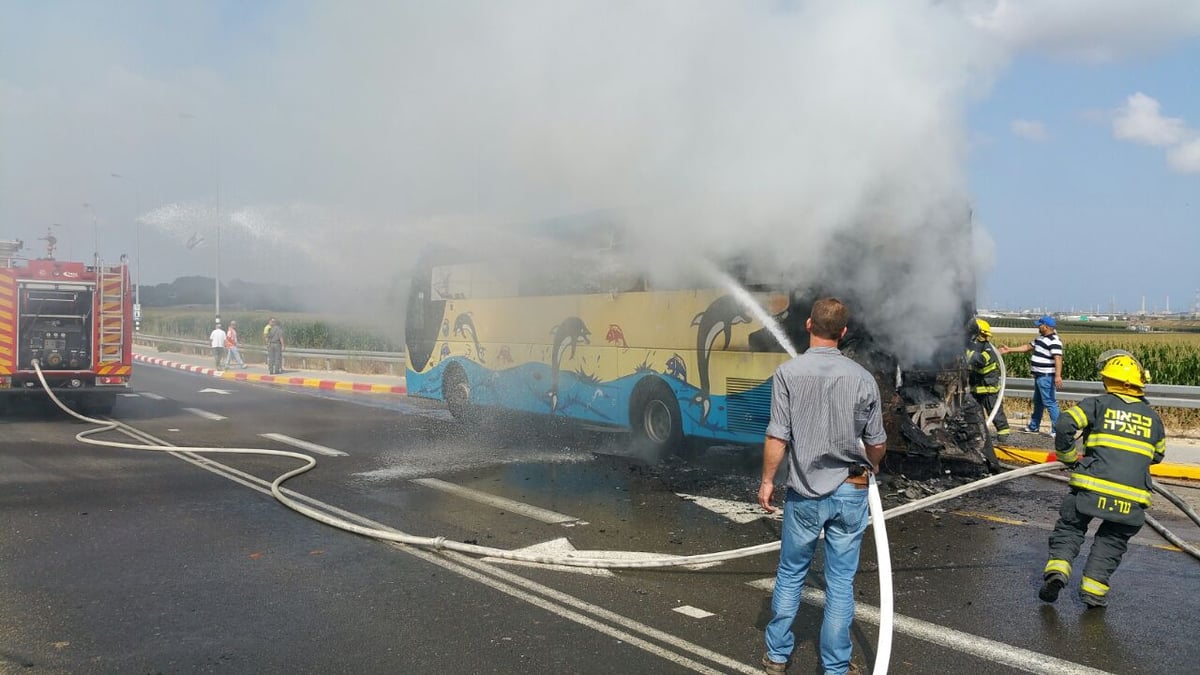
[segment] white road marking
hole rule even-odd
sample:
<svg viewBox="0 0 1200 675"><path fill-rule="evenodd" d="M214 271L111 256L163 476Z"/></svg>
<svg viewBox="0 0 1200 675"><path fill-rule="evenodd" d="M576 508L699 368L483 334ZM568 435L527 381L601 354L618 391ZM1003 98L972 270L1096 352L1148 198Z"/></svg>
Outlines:
<svg viewBox="0 0 1200 675"><path fill-rule="evenodd" d="M232 391L222 389L210 388L206 388L198 391L198 393L214 393L222 395L230 395Z"/></svg>
<svg viewBox="0 0 1200 675"><path fill-rule="evenodd" d="M182 408L186 411L203 418L216 421L228 419L224 416L197 408Z"/></svg>
<svg viewBox="0 0 1200 675"><path fill-rule="evenodd" d="M457 496L495 507L505 511L516 513L549 524L576 524L581 520L575 517L555 512L476 490L433 478L419 478L412 481L419 484Z"/></svg>
<svg viewBox="0 0 1200 675"><path fill-rule="evenodd" d="M693 618L701 619L716 615L713 613L688 605L673 608L673 611L680 613Z"/></svg>
<svg viewBox="0 0 1200 675"><path fill-rule="evenodd" d="M772 514L767 514L755 503L747 501L739 501L691 495L683 493L674 493L679 497L705 509L718 514L736 523L743 524L764 518L782 519L782 511L778 510Z"/></svg>
<svg viewBox="0 0 1200 675"><path fill-rule="evenodd" d="M595 576L612 577L616 576L609 570L602 568L592 568L563 565L551 565L490 557L481 558L486 562L526 566ZM579 553L568 539L564 537L522 548L517 550L522 553L555 554L562 556L567 556Z"/></svg>
<svg viewBox="0 0 1200 675"><path fill-rule="evenodd" d="M735 672L753 675L761 672L760 668L752 667L701 646L557 590L500 569L476 559L450 551L432 552L395 542L384 542L389 546L499 591L568 620L609 636L696 672L717 675L723 672ZM270 482L191 452L182 451L169 453L210 472L270 496ZM349 512L286 488L281 488L288 496L346 519L372 528L397 532L392 528L357 514ZM144 442L167 446L172 444L133 427L121 423L118 430ZM635 632L676 649L720 665L720 671L621 629ZM600 622L605 620L619 628Z"/></svg>
<svg viewBox="0 0 1200 675"><path fill-rule="evenodd" d="M302 449L328 456L348 456L347 453L339 450L282 434L273 432L260 434L260 436Z"/></svg>
<svg viewBox="0 0 1200 675"><path fill-rule="evenodd" d="M137 393L122 393L121 396L124 397L138 397L141 396Z"/></svg>
<svg viewBox="0 0 1200 675"><path fill-rule="evenodd" d="M163 396L150 392L140 392L140 396L154 400L158 401L167 400Z"/></svg>
<svg viewBox="0 0 1200 675"><path fill-rule="evenodd" d="M1050 675L1109 675L1104 671L1046 655L906 616L895 614L894 619L895 632L907 635L954 650L1030 673ZM879 608L856 601L855 619L877 625L880 619ZM823 607L825 603L825 592L805 586L801 600L815 606ZM753 587L773 592L775 578L766 578L747 583Z"/></svg>
<svg viewBox="0 0 1200 675"><path fill-rule="evenodd" d="M171 432L178 432L182 430L178 428L177 428L168 428L168 431Z"/></svg>

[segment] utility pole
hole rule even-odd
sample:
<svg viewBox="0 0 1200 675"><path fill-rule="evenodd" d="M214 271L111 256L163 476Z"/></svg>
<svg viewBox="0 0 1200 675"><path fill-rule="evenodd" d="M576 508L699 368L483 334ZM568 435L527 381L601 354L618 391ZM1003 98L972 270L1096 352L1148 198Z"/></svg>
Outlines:
<svg viewBox="0 0 1200 675"><path fill-rule="evenodd" d="M133 185L135 194L135 212L134 216L135 236L135 266L134 291L134 323L135 331L140 331L141 310L140 305L140 262L141 258L140 251L140 188L137 183L126 175L110 171L110 176L117 179L126 181Z"/></svg>

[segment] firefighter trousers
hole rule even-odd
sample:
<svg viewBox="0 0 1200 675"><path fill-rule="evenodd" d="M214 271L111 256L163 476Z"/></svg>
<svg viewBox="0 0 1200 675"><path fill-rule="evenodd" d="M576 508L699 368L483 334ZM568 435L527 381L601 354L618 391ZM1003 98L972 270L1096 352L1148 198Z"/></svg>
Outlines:
<svg viewBox="0 0 1200 675"><path fill-rule="evenodd" d="M993 424L999 436L1005 439L1010 432L1009 424L1002 406L1000 406L993 421ZM996 405L998 394L994 393L985 394L975 393L973 395L982 408L985 418L990 413L992 408Z"/></svg>
<svg viewBox="0 0 1200 675"><path fill-rule="evenodd" d="M1083 572L1082 593L1102 598L1107 594L1109 577L1116 571L1127 548L1129 539L1140 530L1140 525L1131 525L1102 520L1096 533ZM1060 509L1060 516L1049 539L1049 560L1046 571L1060 571L1070 576L1070 564L1079 553L1092 517L1078 511L1075 505L1080 493L1073 489L1064 499ZM1065 561L1065 568L1055 565L1056 561Z"/></svg>

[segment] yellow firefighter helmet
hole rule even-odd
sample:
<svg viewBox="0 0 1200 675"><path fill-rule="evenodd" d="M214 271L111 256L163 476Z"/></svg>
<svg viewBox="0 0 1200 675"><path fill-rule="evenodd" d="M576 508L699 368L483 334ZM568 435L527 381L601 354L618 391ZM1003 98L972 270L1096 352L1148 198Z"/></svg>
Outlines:
<svg viewBox="0 0 1200 675"><path fill-rule="evenodd" d="M1133 355L1124 350L1110 350L1101 354L1097 362L1100 375L1105 382L1106 389L1120 388L1111 386L1110 382L1126 385L1135 389L1140 393L1150 379L1150 374Z"/></svg>
<svg viewBox="0 0 1200 675"><path fill-rule="evenodd" d="M975 321L978 337L983 340L990 340L992 336L990 324L986 321L984 319L976 318Z"/></svg>

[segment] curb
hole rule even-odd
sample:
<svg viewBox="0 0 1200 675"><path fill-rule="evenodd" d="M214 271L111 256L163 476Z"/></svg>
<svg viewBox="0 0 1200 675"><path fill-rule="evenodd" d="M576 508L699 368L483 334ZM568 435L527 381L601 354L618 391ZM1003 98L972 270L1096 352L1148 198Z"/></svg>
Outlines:
<svg viewBox="0 0 1200 675"><path fill-rule="evenodd" d="M1195 480L1200 480L1200 466L1164 462L1157 464L1151 465L1150 470L1151 475L1156 477ZM1055 453L1042 450L1004 447L995 447L996 451L1009 456L1010 458L1030 463L1049 463L1057 461Z"/></svg>
<svg viewBox="0 0 1200 675"><path fill-rule="evenodd" d="M240 381L299 386L324 390L360 393L407 394L406 385L388 385L330 380L315 378L291 377L240 372L220 371L210 368L180 363L160 358L134 354L132 359L136 362L176 369L212 377Z"/></svg>

